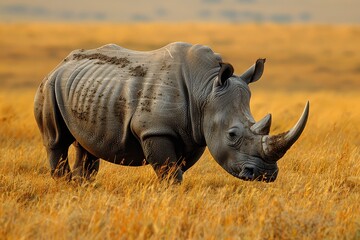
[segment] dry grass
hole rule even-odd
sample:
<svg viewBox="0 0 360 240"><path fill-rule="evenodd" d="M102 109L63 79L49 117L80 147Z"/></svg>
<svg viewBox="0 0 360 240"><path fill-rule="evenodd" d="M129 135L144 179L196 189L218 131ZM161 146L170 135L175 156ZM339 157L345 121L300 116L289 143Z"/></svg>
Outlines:
<svg viewBox="0 0 360 240"><path fill-rule="evenodd" d="M208 25L202 24L166 25L162 24L142 25L80 25L68 26L61 24L1 24L0 29L0 82L0 239L177 239L197 238L220 239L360 239L360 109L357 105L360 101L360 44L360 27L351 26ZM279 163L280 173L275 183L244 182L236 179L224 172L207 152L197 164L184 175L184 183L179 186L168 186L158 183L150 167L133 168L117 166L102 161L99 174L95 182L80 187L70 183L56 182L50 178L46 155L32 113L32 101L37 84L72 49L97 47L105 43L114 42L127 47L146 50L156 48L172 41L186 41L206 44L222 54L240 72L254 62L257 57L268 57L268 63L264 79L253 85L251 108L257 120L270 111L274 114L272 130L275 134L292 126L297 119L307 99L311 102L311 114L304 134Z"/></svg>

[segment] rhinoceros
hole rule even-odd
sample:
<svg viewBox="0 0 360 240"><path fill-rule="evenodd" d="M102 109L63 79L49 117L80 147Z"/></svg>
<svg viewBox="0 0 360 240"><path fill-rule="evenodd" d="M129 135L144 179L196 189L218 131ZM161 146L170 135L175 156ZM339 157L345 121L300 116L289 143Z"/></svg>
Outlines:
<svg viewBox="0 0 360 240"><path fill-rule="evenodd" d="M258 80L262 76L265 59L260 59L241 75L234 75L234 69L231 64L223 62L222 57L207 46L176 42L154 51L136 51L123 48L114 44L109 44L93 50L74 50L42 81L35 96L34 107L35 116L47 153L53 178L79 178L88 179L96 174L99 168L99 159L126 166L141 166L150 164L160 179L171 179L180 183L183 178L183 173L197 162L207 147L216 162L231 175L243 180L258 180L266 182L273 182L278 174L277 162L300 136L306 124L309 111L309 101L297 123L290 131L273 136L269 135L271 120L270 113L256 123L251 113L249 105L250 97L249 84ZM68 161L68 148L72 143L76 148L76 159L71 171Z"/></svg>

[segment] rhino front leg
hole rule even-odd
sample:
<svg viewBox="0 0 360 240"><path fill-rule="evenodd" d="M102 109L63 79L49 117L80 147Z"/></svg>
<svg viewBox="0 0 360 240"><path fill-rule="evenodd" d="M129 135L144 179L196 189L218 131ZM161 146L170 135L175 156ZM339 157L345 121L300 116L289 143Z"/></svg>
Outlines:
<svg viewBox="0 0 360 240"><path fill-rule="evenodd" d="M75 147L76 153L76 157L75 162L73 168L73 180L77 181L77 182L81 183L85 180L90 180L95 177L99 169L100 160L98 158L87 151L76 141L73 145Z"/></svg>
<svg viewBox="0 0 360 240"><path fill-rule="evenodd" d="M149 137L142 142L143 149L147 162L149 162L155 171L157 175L160 180L173 180L177 183L181 183L182 179L182 171L179 166L174 144L169 138L165 137Z"/></svg>

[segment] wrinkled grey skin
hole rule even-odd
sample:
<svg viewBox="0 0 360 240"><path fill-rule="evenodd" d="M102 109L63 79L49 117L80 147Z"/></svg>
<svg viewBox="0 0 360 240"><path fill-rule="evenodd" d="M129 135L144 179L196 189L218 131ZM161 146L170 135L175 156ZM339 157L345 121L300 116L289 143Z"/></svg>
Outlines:
<svg viewBox="0 0 360 240"><path fill-rule="evenodd" d="M54 178L62 177L78 179L88 179L98 172L100 158L113 163L130 166L141 166L150 163L160 179L168 177L181 182L183 173L198 161L207 146L215 159L225 170L234 176L244 180L253 180L274 181L278 173L277 162L300 135L306 123L307 113L300 119L291 136L284 134L280 136L268 136L272 117L268 115L256 124L249 110L250 91L248 84L261 78L265 60L260 58L250 69L240 76L233 75L233 67L229 64L223 63L221 57L206 46L181 43L173 43L155 51L141 52L125 49L113 44L96 49L74 51L45 78L39 87L35 98L34 111L51 167L51 173ZM76 160L71 172L68 162L68 148L72 143L76 149Z"/></svg>

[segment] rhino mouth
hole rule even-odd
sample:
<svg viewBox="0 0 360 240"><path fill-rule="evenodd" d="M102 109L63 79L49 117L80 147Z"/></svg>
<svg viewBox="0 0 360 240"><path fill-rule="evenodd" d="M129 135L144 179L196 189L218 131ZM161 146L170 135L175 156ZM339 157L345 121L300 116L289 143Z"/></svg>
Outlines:
<svg viewBox="0 0 360 240"><path fill-rule="evenodd" d="M254 169L249 167L245 167L239 174L238 176L241 180L250 181L251 181L255 180L255 176Z"/></svg>
<svg viewBox="0 0 360 240"><path fill-rule="evenodd" d="M244 181L260 181L269 183L270 182L274 182L276 179L278 173L278 169L260 170L253 167L247 166L245 166L241 168L236 172L230 172L233 176L240 179Z"/></svg>
<svg viewBox="0 0 360 240"><path fill-rule="evenodd" d="M245 181L255 181L270 182L274 182L276 178L277 174L277 170L276 170L271 174L267 173L259 174L255 174L254 169L246 167L238 174L238 178Z"/></svg>

